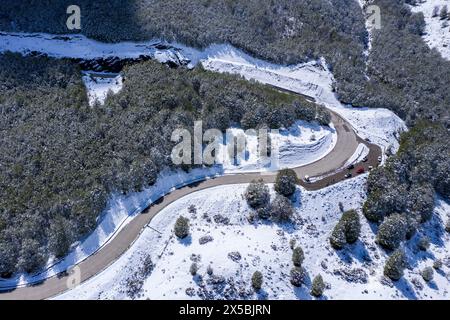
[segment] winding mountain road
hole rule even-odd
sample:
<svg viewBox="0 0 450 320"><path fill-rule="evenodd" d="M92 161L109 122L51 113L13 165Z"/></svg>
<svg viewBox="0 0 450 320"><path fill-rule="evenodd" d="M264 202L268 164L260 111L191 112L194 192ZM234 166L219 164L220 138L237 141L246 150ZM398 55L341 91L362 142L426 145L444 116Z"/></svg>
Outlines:
<svg viewBox="0 0 450 320"><path fill-rule="evenodd" d="M125 253L138 237L142 231L158 213L172 203L189 194L209 188L224 185L249 183L253 180L262 178L267 183L274 183L276 172L260 174L256 173L249 173L226 175L206 180L177 189L158 200L136 217L117 233L115 237L94 254L88 257L77 265L80 275L81 283L100 273ZM343 167L348 159L353 155L360 143L364 143L370 149L367 162L356 164L355 168L364 167L366 171L372 166L378 166L378 159L382 154L381 148L358 137L351 125L335 113L331 111L332 119L337 135L337 143L331 152L321 159L313 163L299 167L294 169L299 177L310 176L323 176L323 179L310 183L300 180L299 184L308 190L317 190L333 184L343 180L348 171ZM0 300L46 299L62 293L69 289L68 284L70 277L66 272L51 277L41 282L22 287L0 292Z"/></svg>
<svg viewBox="0 0 450 320"><path fill-rule="evenodd" d="M192 193L209 188L225 185L250 183L254 179L263 179L267 184L275 181L276 172L269 173L248 173L224 175L185 186L168 193L138 215L126 225L106 244L97 251L76 265L80 271L79 280L83 282L98 274L114 262L127 251L155 215L172 203ZM299 178L303 178L307 175L311 177L322 177L310 183L300 179L299 184L308 190L318 190L343 180L349 171L344 168L346 162L350 159L357 149L359 144L364 144L370 149L366 162L356 164L355 168L363 167L367 172L370 166L374 167L379 164L378 158L383 154L380 147L363 140L356 133L351 124L334 112L330 111L331 119L337 134L337 142L333 150L324 157L317 161L294 169ZM53 297L68 290L72 277L66 273L61 273L45 280L28 285L15 288L0 288L0 300L19 300L30 299L35 300ZM6 49L11 50L10 45L18 44L16 51L22 50L21 43L12 41L17 38L25 41L22 45L30 46L30 51L45 47L42 42L49 42L59 41L54 36L32 35L31 37L40 37L38 42L28 42L29 37L13 34L0 34L4 39L3 44L9 44L5 49L0 46L0 51ZM77 58L77 47L82 39L76 38L69 41L63 41L55 46L53 54L58 57L68 53L75 55L71 58ZM111 51L107 44L100 46L99 52L107 52ZM143 49L137 46L132 48L131 53L138 53ZM301 94L284 88L273 86L280 90L288 91L294 94ZM72 45L73 50L66 50L68 45ZM352 176L356 175L356 169L352 169Z"/></svg>

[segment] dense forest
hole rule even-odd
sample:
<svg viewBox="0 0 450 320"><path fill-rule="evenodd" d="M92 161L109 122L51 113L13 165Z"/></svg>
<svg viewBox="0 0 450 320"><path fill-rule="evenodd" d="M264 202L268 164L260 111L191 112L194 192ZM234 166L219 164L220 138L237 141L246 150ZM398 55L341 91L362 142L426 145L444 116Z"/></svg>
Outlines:
<svg viewBox="0 0 450 320"><path fill-rule="evenodd" d="M66 26L66 10L69 5L76 4L80 6L82 15L80 32L90 37L103 41L114 42L128 40L145 40L155 38L161 38L171 41L177 41L194 47L205 47L213 43L229 43L250 53L255 56L278 63L291 64L307 61L324 56L329 64L337 80L336 87L346 101L353 101L357 92L363 90L365 63L363 53L366 48L368 35L364 25L364 17L357 1L339 0L200 0L193 1L173 0L127 0L97 1L83 0L37 1L25 0L19 1L7 0L2 3L3 12L0 16L0 30L59 33L70 33Z"/></svg>
<svg viewBox="0 0 450 320"><path fill-rule="evenodd" d="M104 208L110 193L137 191L154 183L158 173L165 167L171 165L170 155L174 144L170 141L173 130L180 127L191 129L195 120L204 120L203 128L227 128L232 124L241 124L244 128L256 123L273 128L292 125L295 119L317 120L322 123L329 123L329 115L326 110L300 97L278 91L266 86L246 81L237 76L216 74L202 69L171 69L158 63L150 61L130 66L123 71L125 83L121 93L109 97L104 105L89 108L79 66L67 60L59 60L43 57L23 57L17 54L8 53L0 56L0 189L0 273L7 274L17 270L30 272L42 266L47 260L50 253L59 257L66 253L72 243L95 227L96 219Z"/></svg>
<svg viewBox="0 0 450 320"><path fill-rule="evenodd" d="M407 7L403 5L403 1L379 0L374 3L380 6L383 13L383 28L374 32L373 47L369 62L369 71L370 83L367 88L366 104L374 107L385 106L391 109L405 119L409 125L415 124L409 132L402 135L399 153L390 159L385 167L379 168L372 172L368 181L368 199L364 206L364 213L367 218L378 222L389 216L398 213L405 219L411 237L418 225L432 217L436 192L450 200L450 150L447 143L450 139L449 126L450 92L447 87L450 80L450 62L443 59L437 51L429 49L420 37L423 31L424 23L422 14L413 15Z"/></svg>
<svg viewBox="0 0 450 320"><path fill-rule="evenodd" d="M53 243L67 243L91 229L108 192L137 189L153 181L161 165L167 163L168 147L160 142L178 124L185 124L200 116L211 126L222 128L231 121L249 125L258 117L273 126L284 124L298 110L304 110L299 117L313 118L310 107L303 101L294 102L261 86L254 86L228 76L212 75L201 70L175 72L151 63L130 67L126 71L126 86L119 95L109 98L105 106L88 109L76 66L63 61L51 63L29 59L23 65L17 56L7 55L0 64L7 67L0 71L2 142L8 149L0 154L2 169L0 196L0 271L31 269L44 259L42 250ZM141 40L155 37L201 47L217 42L228 42L258 57L279 63L290 64L324 56L336 78L335 89L341 101L357 106L380 107L391 109L406 121L411 131L403 136L399 153L391 158L385 167L373 171L368 182L368 199L363 211L370 220L378 221L396 212L405 215L411 227L430 217L436 191L448 199L450 168L449 148L450 63L428 47L422 39L425 24L423 14L412 14L405 0L376 0L372 3L381 7L382 29L373 31L372 47L368 58L363 53L368 47L368 34L365 29L363 12L356 1L346 0L201 0L195 1L131 0L99 2L78 0L82 13L82 34L104 41ZM0 22L0 30L69 33L65 26L67 6L74 1L17 1L3 1ZM285 110L280 120L267 101ZM34 85L32 90L22 90L24 82ZM60 254L67 250L64 246L51 251ZM293 108L293 104L301 104L304 108ZM50 230L65 230L50 235Z"/></svg>

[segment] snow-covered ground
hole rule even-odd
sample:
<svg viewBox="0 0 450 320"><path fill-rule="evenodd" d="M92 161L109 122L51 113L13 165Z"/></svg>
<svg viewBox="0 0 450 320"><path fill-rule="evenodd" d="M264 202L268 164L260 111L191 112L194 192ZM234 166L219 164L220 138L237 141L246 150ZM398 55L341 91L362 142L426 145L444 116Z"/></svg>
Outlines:
<svg viewBox="0 0 450 320"><path fill-rule="evenodd" d="M276 146L277 152L277 163L278 167L285 168L293 168L303 166L316 161L324 157L334 149L337 141L337 135L331 123L331 127L323 127L316 123L310 123L303 121L297 121L294 125L286 129L281 129L276 132L269 133L272 146ZM231 138L229 142L226 137L218 150L218 158L226 174L235 173L256 172L271 170L272 162L263 160L259 153L257 132L247 132L238 128L231 128L229 131L230 136L237 137L242 136L246 141L244 151L237 157L230 155L230 146L233 146ZM231 151L234 152L234 147Z"/></svg>
<svg viewBox="0 0 450 320"><path fill-rule="evenodd" d="M411 10L414 12L423 12L425 18L426 26L424 38L425 42L432 48L436 48L442 55L445 59L450 59L450 19L441 19L439 15L441 9L447 4L450 13L450 0L420 0L417 6L411 6ZM432 17L436 6L439 8L438 15L437 17Z"/></svg>
<svg viewBox="0 0 450 320"><path fill-rule="evenodd" d="M90 106L94 106L96 102L97 103L104 104L108 94L115 94L119 92L122 88L123 84L123 77L119 74L98 73L84 72L82 78L87 90L88 97Z"/></svg>
<svg viewBox="0 0 450 320"><path fill-rule="evenodd" d="M442 220L446 221L450 215L450 205L438 198L434 217L430 223L434 227L424 226L423 230L434 231L430 236L432 244L428 252L419 252L416 247L417 235L406 248L411 267L405 273L404 279L394 284L383 277L383 268L387 254L374 244L374 229L361 214L362 234L359 242L341 251L336 251L330 247L328 238L340 215L339 202L343 203L345 209L360 209L365 197L364 187L367 175L364 175L318 191L309 192L299 188L296 203L295 223L289 224L278 224L266 222L250 223L247 219L251 211L242 196L246 185L233 185L204 190L185 197L172 204L158 214L133 245L122 257L100 274L72 290L60 295L57 299L127 299L127 280L140 269L145 258L150 257L155 266L150 275L141 278L142 288L137 298L166 299L233 298L257 299L266 297L270 299L312 299L309 293L312 279L320 273L327 284L325 299L449 299L449 277L445 274L450 271L450 235L444 232ZM290 243L293 239L305 252L304 266L308 275L305 286L297 289L289 283L289 272L292 267ZM191 219L191 235L186 239L181 241L171 235L175 221L181 214ZM442 259L444 265L441 271L435 273L434 281L425 284L418 272L426 266L431 266L436 259ZM264 274L263 292L257 295L252 292L250 282L252 273L258 270ZM191 276L189 269L194 260L199 266L198 276ZM207 266L213 267L213 277L207 274Z"/></svg>
<svg viewBox="0 0 450 320"><path fill-rule="evenodd" d="M372 49L372 41L373 37L372 34L372 30L373 26L366 20L366 28L368 32L368 41L366 50L364 51L364 55L368 58ZM367 16L368 12L367 11L367 6L369 1L365 0L358 0L358 4L359 4L363 12L363 16Z"/></svg>

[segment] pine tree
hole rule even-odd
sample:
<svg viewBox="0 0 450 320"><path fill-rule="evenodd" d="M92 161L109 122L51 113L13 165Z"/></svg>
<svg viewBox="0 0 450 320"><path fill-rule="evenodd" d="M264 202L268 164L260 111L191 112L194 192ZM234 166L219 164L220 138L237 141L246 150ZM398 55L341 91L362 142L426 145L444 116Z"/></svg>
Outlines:
<svg viewBox="0 0 450 320"><path fill-rule="evenodd" d="M274 187L276 192L286 197L290 197L294 194L296 190L296 186L298 182L298 178L294 170L290 169L283 169L278 172L276 178L275 185Z"/></svg>
<svg viewBox="0 0 450 320"><path fill-rule="evenodd" d="M263 280L263 276L261 272L257 271L256 270L253 274L251 279L252 283L252 287L257 291L261 289L262 288Z"/></svg>
<svg viewBox="0 0 450 320"><path fill-rule="evenodd" d="M293 250L292 259L294 266L299 267L301 266L304 260L304 253L301 247L297 247Z"/></svg>
<svg viewBox="0 0 450 320"><path fill-rule="evenodd" d="M406 257L404 251L400 249L397 249L397 250L393 252L386 262L384 270L384 275L395 281L398 281L403 275L404 270L406 267Z"/></svg>
<svg viewBox="0 0 450 320"><path fill-rule="evenodd" d="M264 207L268 205L270 201L270 197L269 188L267 187L262 179L255 181L257 180L252 181L247 188L245 193L245 197L249 206L255 209Z"/></svg>
<svg viewBox="0 0 450 320"><path fill-rule="evenodd" d="M176 221L175 225L174 230L176 236L181 239L186 238L189 234L189 228L190 230L189 223L189 219L186 218L182 216L180 216Z"/></svg>
<svg viewBox="0 0 450 320"><path fill-rule="evenodd" d="M311 291L311 295L315 296L313 297L318 297L322 296L325 289L325 285L322 276L319 274L313 279Z"/></svg>
<svg viewBox="0 0 450 320"><path fill-rule="evenodd" d="M390 250L395 250L400 244L400 243L406 239L407 227L405 218L401 215L397 214L393 214L385 219L383 223L380 226L377 235L376 242L383 247Z"/></svg>

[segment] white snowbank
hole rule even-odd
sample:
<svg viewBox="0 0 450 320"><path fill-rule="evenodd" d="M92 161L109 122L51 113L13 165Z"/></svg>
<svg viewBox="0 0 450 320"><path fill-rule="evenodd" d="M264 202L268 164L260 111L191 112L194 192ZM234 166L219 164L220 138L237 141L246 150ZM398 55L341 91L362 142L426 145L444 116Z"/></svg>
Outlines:
<svg viewBox="0 0 450 320"><path fill-rule="evenodd" d="M368 156L370 150L369 149L365 144L360 143L358 146L357 150L355 152L347 161L344 166L346 166L345 167L349 165L358 163L362 161L366 156Z"/></svg>
<svg viewBox="0 0 450 320"><path fill-rule="evenodd" d="M277 160L278 167L285 168L293 168L303 166L316 161L324 157L333 150L337 142L337 135L335 130L331 127L323 127L316 123L310 123L303 121L297 121L294 125L287 129L280 129L278 133L270 133L270 137L272 144L277 146L278 153ZM266 161L260 157L258 147L258 137L255 135L246 134L243 129L233 128L229 132L236 137L241 136L245 137L246 143L245 149L241 157L237 158L229 156L229 147L230 143L225 139L218 154L225 173L229 174L232 173L257 172L270 170L271 163Z"/></svg>
<svg viewBox="0 0 450 320"><path fill-rule="evenodd" d="M433 18L433 11L436 6L439 7L438 13L440 13L440 9L445 5L447 5L450 13L450 2L447 0L425 0L424 2L420 3L416 6L409 6L413 12L423 12L425 18L426 26L425 31L426 33L423 37L425 41L429 46L431 48L436 48L442 55L445 59L450 59L450 21L445 20L441 20L439 16Z"/></svg>
<svg viewBox="0 0 450 320"><path fill-rule="evenodd" d="M123 84L123 77L119 74L115 75L104 73L96 73L84 72L82 78L87 90L89 102L89 106L94 106L96 102L104 104L108 94L115 94L119 92L122 88Z"/></svg>
<svg viewBox="0 0 450 320"><path fill-rule="evenodd" d="M81 35L56 35L41 33L10 33L0 32L0 52L10 51L13 52L18 52L26 54L34 51L47 54L52 57L59 58L70 58L89 59L113 57L126 58L138 58L143 54L149 54L158 52L153 46L159 42L158 40L135 43L131 42L111 43L104 43L93 40Z"/></svg>
<svg viewBox="0 0 450 320"><path fill-rule="evenodd" d="M194 294L199 290L198 279L191 276L189 270L194 254L199 256L199 274L207 281L206 269L210 264L215 275L223 276L228 282L232 278L238 288L250 289L250 281L253 271L260 270L264 276L263 292L270 299L311 299L309 293L312 279L320 273L329 287L325 292L326 299L448 299L450 286L445 274L450 266L448 251L450 247L450 236L443 231L442 223L450 214L450 205L438 199L432 224L437 226L422 228L436 234L430 236L432 244L427 254L416 250L416 237L406 249L410 258L411 270L406 270L404 279L394 284L389 281L382 281L383 269L387 254L374 245L375 236L371 225L362 217L362 235L357 243L339 252L330 247L328 238L339 217L339 202L343 203L345 209L360 209L365 197L364 188L367 174L318 191L309 192L301 189L296 204L296 225L279 225L270 223L250 224L247 219L250 211L242 196L246 185L223 186L198 192L187 196L170 205L156 216L149 225L155 229L147 228L129 250L118 260L104 271L76 288L57 297L57 299L127 299L125 281L139 265L143 256L149 254L156 266L152 273L144 282L141 299L199 299L187 295L186 288L194 288ZM295 289L289 282L289 272L292 267L290 243L292 238L303 248L305 255L304 266L308 275L305 286ZM172 229L176 218L181 215L191 218L191 236L186 240L180 241L172 237ZM433 264L435 259L445 259L442 272L435 273L435 280L427 285L418 274L419 269ZM228 218L229 225L218 224L213 217L218 214ZM229 252L240 252L241 260L234 263L228 256ZM206 235L212 237L212 241L201 245L198 240ZM411 283L412 279L422 285L422 289L417 288ZM188 209L192 204L197 212L191 213ZM215 293L214 298L224 298L220 293ZM254 294L247 298L260 298Z"/></svg>

